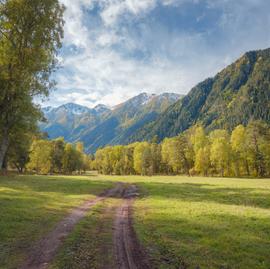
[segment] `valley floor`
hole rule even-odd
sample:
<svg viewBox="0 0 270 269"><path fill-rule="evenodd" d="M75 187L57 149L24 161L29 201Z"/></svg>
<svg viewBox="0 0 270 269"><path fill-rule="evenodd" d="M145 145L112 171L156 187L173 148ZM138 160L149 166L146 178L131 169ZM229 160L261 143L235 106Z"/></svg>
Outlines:
<svg viewBox="0 0 270 269"><path fill-rule="evenodd" d="M118 269L131 268L144 269L149 268L170 269L181 268L220 269L270 269L270 179L201 178L197 177L166 177L112 176L90 175L88 176L26 176L0 177L0 268L8 269L15 268L103 268ZM42 260L42 253L48 255L48 259Z"/></svg>

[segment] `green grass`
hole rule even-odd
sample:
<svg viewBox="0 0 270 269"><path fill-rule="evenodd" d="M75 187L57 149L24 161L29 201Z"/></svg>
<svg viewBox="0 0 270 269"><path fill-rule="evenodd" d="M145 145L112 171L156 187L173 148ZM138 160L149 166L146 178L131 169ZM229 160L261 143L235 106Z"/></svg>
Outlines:
<svg viewBox="0 0 270 269"><path fill-rule="evenodd" d="M124 180L137 183L143 196L135 204L135 227L140 238L147 248L157 268L168 269L190 268L211 269L270 269L270 179L238 179L222 178L156 177L105 177L109 180Z"/></svg>
<svg viewBox="0 0 270 269"><path fill-rule="evenodd" d="M104 201L93 208L88 214L75 228L61 248L53 263L49 269L79 269L77 268L86 269L97 269L108 268L108 264L111 268L115 268L115 263L113 257L113 223L116 207L120 204L121 200L112 198Z"/></svg>
<svg viewBox="0 0 270 269"><path fill-rule="evenodd" d="M95 196L104 190L111 187L112 183L108 181L103 181L94 176L16 176L12 177L0 177L0 268L16 268L25 257L32 244L53 228L55 224L71 211L70 210L81 203L85 200Z"/></svg>
<svg viewBox="0 0 270 269"><path fill-rule="evenodd" d="M161 269L197 268L204 269L270 269L270 179L201 178L197 177L148 177L130 176L126 177L94 176L71 177L57 176L23 176L21 177L0 177L0 268L16 268L20 263L33 243L45 234L76 205L110 187L115 181L123 181L135 183L139 186L141 195L136 201L134 213L135 227L140 239L147 249L155 267ZM120 203L120 199L109 199L94 207L89 213L75 228L65 242L52 265L51 269L78 268L102 268L104 261L108 266L112 261L112 226L114 211L114 207Z"/></svg>

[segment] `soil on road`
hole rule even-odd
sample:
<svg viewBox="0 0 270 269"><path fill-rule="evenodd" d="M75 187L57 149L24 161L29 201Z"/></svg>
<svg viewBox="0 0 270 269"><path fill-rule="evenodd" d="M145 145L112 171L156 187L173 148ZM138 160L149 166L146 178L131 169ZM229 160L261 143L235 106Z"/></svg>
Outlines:
<svg viewBox="0 0 270 269"><path fill-rule="evenodd" d="M66 237L71 233L75 226L81 219L85 217L88 212L94 205L107 198L112 197L121 199L120 205L116 210L116 211L113 229L113 247L114 259L113 264L102 265L102 268L113 269L115 266L115 269L151 269L146 253L140 244L137 238L133 227L132 214L132 207L134 200L138 194L137 186L119 183L112 189L111 189L94 199L85 202L80 206L74 209L70 214L57 224L53 230L47 235L33 246L33 248L29 253L28 257L20 269L47 269L54 258ZM92 268L90 263L88 268ZM105 245L103 249L107 249ZM112 214L115 212L112 209Z"/></svg>
<svg viewBox="0 0 270 269"><path fill-rule="evenodd" d="M134 201L134 198L138 195L136 186L133 185L128 187L123 194L123 201L121 205L118 209L116 215L114 226L114 244L116 260L117 265L117 269L149 269L151 268L145 252L137 239L136 234L133 227L132 218L132 205Z"/></svg>

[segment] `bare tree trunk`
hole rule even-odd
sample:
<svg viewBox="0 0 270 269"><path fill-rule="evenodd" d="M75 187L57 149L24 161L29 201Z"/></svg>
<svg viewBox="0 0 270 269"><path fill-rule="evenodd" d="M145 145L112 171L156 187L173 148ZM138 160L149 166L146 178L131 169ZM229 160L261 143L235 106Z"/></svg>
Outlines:
<svg viewBox="0 0 270 269"><path fill-rule="evenodd" d="M9 141L8 132L7 128L4 128L2 136L2 139L0 141L0 170L2 169L5 159L9 144Z"/></svg>
<svg viewBox="0 0 270 269"><path fill-rule="evenodd" d="M250 172L248 160L245 160L246 170L248 176L250 176Z"/></svg>

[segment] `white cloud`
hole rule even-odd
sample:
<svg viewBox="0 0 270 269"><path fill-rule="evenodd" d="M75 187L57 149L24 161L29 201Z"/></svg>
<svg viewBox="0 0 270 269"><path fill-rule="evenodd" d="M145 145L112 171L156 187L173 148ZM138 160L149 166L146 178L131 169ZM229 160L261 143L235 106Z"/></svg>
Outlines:
<svg viewBox="0 0 270 269"><path fill-rule="evenodd" d="M89 38L88 34L88 30L86 26L84 25L83 20L84 15L83 12L83 8L90 8L93 4L94 3L90 0L61 0L62 3L66 6L66 10L64 16L65 22L65 27L64 31L65 33L65 37L64 41L65 45L74 45L80 47L86 47L88 43Z"/></svg>
<svg viewBox="0 0 270 269"><path fill-rule="evenodd" d="M153 8L156 4L156 0L105 0L104 3L104 8L102 12L101 11L101 16L104 22L107 26L115 23L119 17L121 15L127 12L132 14L137 15L141 12L144 12Z"/></svg>
<svg viewBox="0 0 270 269"><path fill-rule="evenodd" d="M270 27L270 22L265 22L265 16L252 15L250 11L263 4L263 0L246 0L239 0L240 4L232 0L208 1L208 10L212 9L221 13L217 21L212 21L213 27L207 31L194 31L182 27L171 29L158 21L165 18L151 18L152 12L157 6L172 6L181 10L181 5L189 3L199 4L201 0L64 0L60 0L66 5L65 18L66 22L63 55L60 57L63 67L56 75L58 91L52 93L49 103L56 105L67 102L76 102L84 105L93 106L99 103L104 103L112 106L143 91L158 93L165 91L171 91L181 93L186 93L199 81L214 74L237 57L246 50L260 46L266 46L270 41L269 35L263 35L263 31ZM192 23L202 24L207 18L207 9L200 14L196 14ZM215 40L211 40L211 34L218 26L220 32L214 32L214 36L222 32L223 44L218 35ZM246 29L246 24L253 20L254 24L250 23L250 29ZM250 15L250 19L245 18L246 13Z"/></svg>

